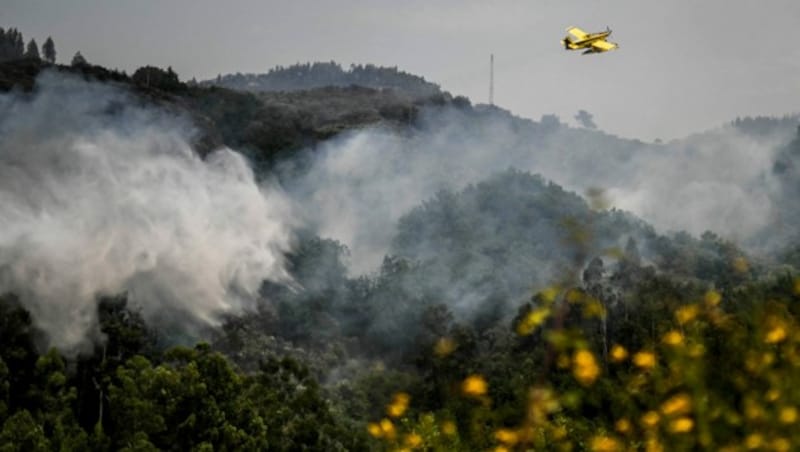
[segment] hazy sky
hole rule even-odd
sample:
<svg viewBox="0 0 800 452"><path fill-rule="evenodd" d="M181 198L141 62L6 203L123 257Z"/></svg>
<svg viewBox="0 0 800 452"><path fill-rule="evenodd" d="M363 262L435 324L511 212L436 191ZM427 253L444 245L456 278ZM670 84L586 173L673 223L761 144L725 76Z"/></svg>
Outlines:
<svg viewBox="0 0 800 452"><path fill-rule="evenodd" d="M583 0L476 1L468 0L279 1L275 0L0 0L0 27L18 27L27 39L34 37L40 45L49 34L54 37L59 61L67 64L78 49L92 63L131 71L142 65L172 66L182 79L203 79L230 72L266 72L270 67L308 61L331 61L395 66L440 84L444 89L482 103L488 100L489 54L495 53L495 103L521 116L537 119L543 114L555 113L570 124L579 108L591 112L600 128L620 135L648 140L673 138L719 125L738 116L763 114L776 115L800 111L800 47L793 35L800 29L800 0ZM619 51L587 56L563 50L559 43L568 25L577 25L591 31L612 27Z"/></svg>

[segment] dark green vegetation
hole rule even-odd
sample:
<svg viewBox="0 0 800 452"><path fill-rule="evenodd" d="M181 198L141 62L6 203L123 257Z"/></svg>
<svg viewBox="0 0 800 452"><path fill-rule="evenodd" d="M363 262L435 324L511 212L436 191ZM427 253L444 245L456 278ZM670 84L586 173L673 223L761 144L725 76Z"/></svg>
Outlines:
<svg viewBox="0 0 800 452"><path fill-rule="evenodd" d="M400 218L390 251L375 274L356 276L347 274L347 249L338 242L300 231L297 247L286 259L300 290L266 284L261 289L265 301L256 313L230 319L204 343L191 347L172 347L169 331L152 330L122 296L98 300L100 328L106 337L91 350L72 358L39 347L43 336L11 293L0 298L0 450L357 450L425 447L431 450L484 450L502 443L508 449L571 447L612 451L616 440L641 448L646 441L679 441L683 448L711 448L748 441L760 447L775 438L798 444L791 411L800 401L797 385L798 247L788 248L783 260L758 261L713 233L662 235L633 215L603 207L529 173L509 170L458 191L442 191ZM182 83L171 69L143 67L132 76L86 64L53 69L129 87L140 101L188 115L198 127L197 146L201 153L223 143L244 150L266 175L275 164L344 130L379 124L412 132L420 116L445 106L472 119L505 113L478 109L438 91L423 99L399 91L347 86L316 88L308 91L252 93ZM28 60L0 65L0 87L32 90L42 63ZM775 167L787 199L795 198L799 136L779 152ZM536 123L515 119L512 126L543 142L561 126L554 117ZM671 416L663 401L690 392L695 408L676 407L678 417L651 426L646 415ZM575 147L615 138L589 131L576 131L569 140ZM758 132L775 124L768 120L735 124ZM644 354L632 362L615 354L615 346ZM399 391L410 398L394 411L385 409ZM632 152L631 142L619 140L620 154ZM385 418L370 434L367 424ZM650 366L647 353L659 358Z"/></svg>
<svg viewBox="0 0 800 452"><path fill-rule="evenodd" d="M195 145L201 155L224 144L246 153L259 166L273 164L278 158L291 156L293 152L305 147L310 147L343 131L380 123L390 127L407 126L413 122L420 110L426 106L454 104L465 105L465 100L437 92L422 96L412 95L401 90L388 89L384 90L358 86L336 86L322 87L308 91L249 93L214 87L204 87L180 82L173 71L148 66L140 68L130 77L123 72L111 71L100 66L82 64L74 67L52 66L51 69L71 74L80 74L88 80L113 81L133 90L143 101L179 114L190 116L198 129ZM16 87L32 91L36 75L48 67L38 60L18 60L0 65L0 89L9 90Z"/></svg>
<svg viewBox="0 0 800 452"><path fill-rule="evenodd" d="M201 82L206 85L214 85L231 89L256 92L275 91L291 91L306 90L330 86L346 87L354 85L378 89L391 89L400 91L414 97L428 97L442 93L438 85L428 82L424 78L399 70L395 67L389 68L371 65L351 65L350 70L343 70L341 66L335 62L323 63L316 63L297 64L287 67L277 67L264 74L232 74L218 77L214 80Z"/></svg>
<svg viewBox="0 0 800 452"><path fill-rule="evenodd" d="M0 26L0 62L12 61L26 59L36 61L43 61L47 63L54 64L56 59L55 43L49 36L42 46L42 50L41 55L35 39L31 39L25 46L23 35L19 30L12 28L5 30Z"/></svg>
<svg viewBox="0 0 800 452"><path fill-rule="evenodd" d="M204 344L191 348L178 347L163 351L156 346L155 337L136 314L126 309L125 300L104 300L99 304L102 331L107 335L107 341L90 355L67 361L55 350L40 354L35 347L36 333L26 312L17 305L11 295L0 300L2 350L0 356L0 414L4 422L0 438L3 450L209 450L221 448L227 450L351 450L364 448L364 432L343 421L323 397L320 387L303 365L290 358L263 360L259 371L246 374L238 373L227 359Z"/></svg>
<svg viewBox="0 0 800 452"><path fill-rule="evenodd" d="M713 286L722 294L725 315L748 322L761 299L770 298L770 310L794 319L793 280L787 276L756 282L757 269L741 265L742 252L709 234L698 240L685 236L669 239L619 212L594 212L579 198L526 173L509 172L459 193L443 193L404 218L394 246L397 256L387 257L377 276L349 278L342 262L347 250L335 242L307 237L290 257L291 269L303 292L265 285L266 304L257 315L229 319L210 346L165 348L158 331L151 331L121 298L100 302L102 330L108 339L91 353L68 361L55 350L45 353L36 349L37 333L28 316L9 295L2 300L2 358L4 439L17 450L154 448L180 450L198 448L264 450L358 450L379 446L366 440L365 421L381 418L394 392L405 391L413 402L405 418L425 423L423 413L436 413L437 419L455 421L462 450L491 447L494 429L519 424L525 420L528 387L544 382L583 400L564 414L586 421L568 426L576 437L588 435L602 425L613 425L619 410L635 413L637 408L621 408L614 402L618 389L600 382L590 390L575 382L569 369L558 368L552 339L543 332L519 335L519 326L530 312L548 303L548 290L528 300L513 296L524 283L509 278L522 272L527 278L568 276L558 282L558 292L569 289L599 304L571 307L566 294L558 313L545 322L546 328L574 338L585 335L583 346L601 355L604 368L610 366L609 348L614 343L635 351L656 344L671 327L676 310L701 298ZM491 410L460 395L459 382L471 374L481 374L490 386ZM726 373L739 350L729 350L712 335L706 336L706 347L720 347L705 360L707 367ZM470 306L450 305L448 290L478 293ZM516 208L499 214L489 199L503 192ZM420 256L419 241L431 241L434 252ZM528 236L533 233L551 234L550 240L537 242ZM452 341L454 350L437 350L442 340ZM726 403L736 407L736 392L724 396ZM592 257L590 265L579 275L576 266ZM458 272L483 275L483 279L460 278ZM639 248L645 249L653 265L645 265ZM547 261L561 264L542 270ZM412 232L418 241L406 240Z"/></svg>

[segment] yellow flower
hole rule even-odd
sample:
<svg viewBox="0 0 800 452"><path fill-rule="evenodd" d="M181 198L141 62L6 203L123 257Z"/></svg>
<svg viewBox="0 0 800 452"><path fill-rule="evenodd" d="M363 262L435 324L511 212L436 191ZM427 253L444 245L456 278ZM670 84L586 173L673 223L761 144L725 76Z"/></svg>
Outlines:
<svg viewBox="0 0 800 452"><path fill-rule="evenodd" d="M733 269L738 273L745 273L749 270L749 266L747 261L744 257L740 257L734 258L732 264Z"/></svg>
<svg viewBox="0 0 800 452"><path fill-rule="evenodd" d="M559 441L567 437L568 432L565 426L561 425L556 426L552 427L551 434L552 439L556 441Z"/></svg>
<svg viewBox="0 0 800 452"><path fill-rule="evenodd" d="M615 426L615 430L619 432L624 434L630 432L632 427L630 422L627 418L623 418L616 421Z"/></svg>
<svg viewBox="0 0 800 452"><path fill-rule="evenodd" d="M583 314L585 318L603 318L606 314L606 310L602 303L598 299L590 298L584 306L584 310Z"/></svg>
<svg viewBox="0 0 800 452"><path fill-rule="evenodd" d="M409 395L403 392L395 394L392 403L387 406L386 410L388 415L395 418L400 417L407 410L410 399Z"/></svg>
<svg viewBox="0 0 800 452"><path fill-rule="evenodd" d="M769 389L765 395L766 400L772 402L774 402L780 398L780 391L776 389Z"/></svg>
<svg viewBox="0 0 800 452"><path fill-rule="evenodd" d="M670 431L674 433L688 433L693 429L694 423L692 419L688 417L681 417L674 420L670 423Z"/></svg>
<svg viewBox="0 0 800 452"><path fill-rule="evenodd" d="M529 335L549 317L551 313L549 307L541 307L528 312L525 316L518 324L516 330L519 335Z"/></svg>
<svg viewBox="0 0 800 452"><path fill-rule="evenodd" d="M756 420L760 419L764 417L765 413L764 409L753 399L748 397L744 402L744 407L743 409L745 417L750 420Z"/></svg>
<svg viewBox="0 0 800 452"><path fill-rule="evenodd" d="M650 369L656 366L656 355L652 352L640 351L633 356L633 361L636 366L646 369Z"/></svg>
<svg viewBox="0 0 800 452"><path fill-rule="evenodd" d="M704 299L705 303L709 306L717 306L720 302L722 297L720 293L713 290L710 290L705 294Z"/></svg>
<svg viewBox="0 0 800 452"><path fill-rule="evenodd" d="M405 445L413 449L421 445L423 441L422 437L419 434L415 433L411 433L405 436Z"/></svg>
<svg viewBox="0 0 800 452"><path fill-rule="evenodd" d="M382 435L387 438L394 438L396 431L393 423L388 419L384 419L380 421L380 427Z"/></svg>
<svg viewBox="0 0 800 452"><path fill-rule="evenodd" d="M555 412L560 409L560 404L557 397L550 388L534 387L529 391L528 414L530 419L535 423L543 422L549 413Z"/></svg>
<svg viewBox="0 0 800 452"><path fill-rule="evenodd" d="M645 442L645 452L663 452L664 448L662 444L654 437L650 437Z"/></svg>
<svg viewBox="0 0 800 452"><path fill-rule="evenodd" d="M582 349L576 351L573 356L573 373L576 379L583 385L590 385L596 380L600 373L600 369L593 354L587 350Z"/></svg>
<svg viewBox="0 0 800 452"><path fill-rule="evenodd" d="M688 305L680 307L676 310L675 314L676 318L681 325L688 323L696 318L699 313L699 309L697 305Z"/></svg>
<svg viewBox="0 0 800 452"><path fill-rule="evenodd" d="M446 337L441 337L436 343L434 347L434 352L436 356L440 357L444 357L450 354L457 348L457 344L452 338Z"/></svg>
<svg viewBox="0 0 800 452"><path fill-rule="evenodd" d="M649 428L655 427L659 423L660 417L658 413L654 411L649 411L642 416L641 421L642 425Z"/></svg>
<svg viewBox="0 0 800 452"><path fill-rule="evenodd" d="M763 441L763 437L758 433L754 433L749 435L745 439L745 446L749 449L757 449L762 445Z"/></svg>
<svg viewBox="0 0 800 452"><path fill-rule="evenodd" d="M693 358L699 358L703 356L705 352L705 348L703 344L694 344L689 347L688 353L689 351L689 356Z"/></svg>
<svg viewBox="0 0 800 452"><path fill-rule="evenodd" d="M667 345L673 346L677 346L682 345L684 340L683 336L680 332L675 330L671 330L665 334L662 338L662 342Z"/></svg>
<svg viewBox="0 0 800 452"><path fill-rule="evenodd" d="M767 332L764 338L764 342L769 344L773 344L781 342L786 339L787 335L786 331L781 324L776 325Z"/></svg>
<svg viewBox="0 0 800 452"><path fill-rule="evenodd" d="M781 423L787 424L791 424L795 422L798 418L798 412L796 408L792 406L784 407L780 409L779 415L779 419Z"/></svg>
<svg viewBox="0 0 800 452"><path fill-rule="evenodd" d="M503 446L498 446L493 449L493 452L509 452L509 450L507 447Z"/></svg>
<svg viewBox="0 0 800 452"><path fill-rule="evenodd" d="M552 286L547 288L540 292L541 297L547 304L552 303L558 295L560 291L559 287Z"/></svg>
<svg viewBox="0 0 800 452"><path fill-rule="evenodd" d="M620 362L625 360L628 356L627 350L622 345L616 344L611 348L610 353L611 359L616 362Z"/></svg>
<svg viewBox="0 0 800 452"><path fill-rule="evenodd" d="M448 436L451 436L456 434L457 430L456 424L452 421L444 421L441 427L442 433Z"/></svg>
<svg viewBox="0 0 800 452"><path fill-rule="evenodd" d="M612 452L621 451L622 447L619 441L611 437L605 436L596 436L591 439L590 445L590 449L594 452Z"/></svg>
<svg viewBox="0 0 800 452"><path fill-rule="evenodd" d="M467 395L474 397L478 397L482 396L486 394L488 389L488 385L486 381L482 376L478 375L469 375L462 383L462 392Z"/></svg>
<svg viewBox="0 0 800 452"><path fill-rule="evenodd" d="M777 438L773 440L771 445L773 450L777 452L788 452L791 448L791 443L785 438Z"/></svg>
<svg viewBox="0 0 800 452"><path fill-rule="evenodd" d="M683 393L674 396L661 405L661 410L665 415L670 416L678 414L687 414L691 409L692 404L691 399L688 395Z"/></svg>
<svg viewBox="0 0 800 452"><path fill-rule="evenodd" d="M566 301L571 304L577 303L583 299L583 295L581 291L575 289L571 289L566 293L565 297Z"/></svg>
<svg viewBox="0 0 800 452"><path fill-rule="evenodd" d="M500 429L495 432L495 439L500 442L506 445L512 446L519 441L519 437L516 431L509 429Z"/></svg>
<svg viewBox="0 0 800 452"><path fill-rule="evenodd" d="M380 425L376 423L370 423L367 425L367 429L370 435L376 438L380 438L382 436L383 432Z"/></svg>

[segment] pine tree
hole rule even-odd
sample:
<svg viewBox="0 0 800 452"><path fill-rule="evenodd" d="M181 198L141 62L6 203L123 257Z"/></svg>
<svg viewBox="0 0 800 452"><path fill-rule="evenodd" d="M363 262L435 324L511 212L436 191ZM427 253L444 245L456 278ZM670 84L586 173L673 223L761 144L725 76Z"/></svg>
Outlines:
<svg viewBox="0 0 800 452"><path fill-rule="evenodd" d="M88 64L87 60L83 57L79 50L74 56L71 63L72 66L79 66L88 65Z"/></svg>
<svg viewBox="0 0 800 452"><path fill-rule="evenodd" d="M55 64L56 58L56 52L55 48L54 43L51 37L48 37L42 47L43 56L45 61L51 64Z"/></svg>
<svg viewBox="0 0 800 452"><path fill-rule="evenodd" d="M0 28L0 61L8 61L18 59L23 57L25 52L25 47L23 41L22 34L17 30L12 28L4 31Z"/></svg>
<svg viewBox="0 0 800 452"><path fill-rule="evenodd" d="M39 50L35 40L31 39L28 44L25 54L25 58L29 58L39 60L40 58Z"/></svg>
<svg viewBox="0 0 800 452"><path fill-rule="evenodd" d="M21 58L24 56L25 48L23 37L22 33L16 31L16 40L14 44L14 54L17 58Z"/></svg>

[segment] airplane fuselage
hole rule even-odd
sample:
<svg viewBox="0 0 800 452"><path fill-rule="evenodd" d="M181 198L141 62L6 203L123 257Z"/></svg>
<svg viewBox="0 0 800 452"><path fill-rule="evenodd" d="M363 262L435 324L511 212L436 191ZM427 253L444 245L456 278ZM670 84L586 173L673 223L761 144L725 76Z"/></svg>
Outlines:
<svg viewBox="0 0 800 452"><path fill-rule="evenodd" d="M572 40L570 36L566 36L562 41L562 43L567 50L576 50L589 48L593 42L604 40L611 34L611 31L605 31L607 32L593 33L589 34L582 39L578 40Z"/></svg>

